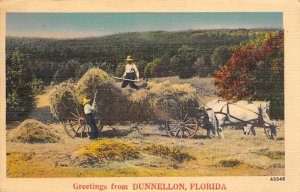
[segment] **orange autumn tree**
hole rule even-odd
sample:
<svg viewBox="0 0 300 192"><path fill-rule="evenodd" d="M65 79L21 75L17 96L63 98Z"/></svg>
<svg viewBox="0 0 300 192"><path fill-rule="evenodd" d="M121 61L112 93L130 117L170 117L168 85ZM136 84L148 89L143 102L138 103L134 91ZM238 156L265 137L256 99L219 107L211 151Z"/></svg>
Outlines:
<svg viewBox="0 0 300 192"><path fill-rule="evenodd" d="M262 40L255 42L251 42L244 45L233 50L233 54L225 65L217 70L214 75L218 95L228 100L267 100L271 101L271 116L277 118L283 118L284 100L284 59L283 55L284 41L284 35L282 31L281 33L266 33L265 38Z"/></svg>

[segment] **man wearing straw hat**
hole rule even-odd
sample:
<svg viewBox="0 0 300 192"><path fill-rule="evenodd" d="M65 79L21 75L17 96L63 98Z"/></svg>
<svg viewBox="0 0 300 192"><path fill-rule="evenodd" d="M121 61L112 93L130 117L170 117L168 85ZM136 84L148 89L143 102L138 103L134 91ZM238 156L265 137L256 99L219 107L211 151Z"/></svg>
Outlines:
<svg viewBox="0 0 300 192"><path fill-rule="evenodd" d="M128 55L125 61L126 61L125 70L123 77L124 80L121 86L123 88L125 87L129 84L131 88L137 89L140 88L136 85L135 84L135 80L138 79L139 79L139 72L135 64L133 61L132 57L129 55Z"/></svg>
<svg viewBox="0 0 300 192"><path fill-rule="evenodd" d="M95 107L95 98L92 105L90 103L90 99L84 97L82 101L83 107L84 105L84 112L87 124L88 124L91 129L90 138L92 140L94 140L98 138L98 129L94 119L93 113L92 112L96 110Z"/></svg>

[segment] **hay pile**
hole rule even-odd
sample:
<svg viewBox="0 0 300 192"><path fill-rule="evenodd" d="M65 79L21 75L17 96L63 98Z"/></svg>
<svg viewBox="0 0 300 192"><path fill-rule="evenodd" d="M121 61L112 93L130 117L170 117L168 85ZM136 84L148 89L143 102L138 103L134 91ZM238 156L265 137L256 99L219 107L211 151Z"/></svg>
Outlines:
<svg viewBox="0 0 300 192"><path fill-rule="evenodd" d="M78 107L80 101L83 97L87 97L93 100L94 92L98 92L96 100L97 106L96 117L101 117L102 122L106 124L112 124L125 121L148 121L161 120L163 121L178 117L179 118L183 116L187 113L191 116L195 116L197 114L199 105L196 89L188 84L172 84L169 82L160 83L150 82L146 88L138 90L128 89L122 89L114 80L110 78L108 74L102 70L97 68L92 68L79 80L76 87L69 84L62 84L55 88L51 95L50 101L51 111L55 118L61 121L67 120L69 117L71 112L74 112L77 107L82 109L82 105Z"/></svg>
<svg viewBox="0 0 300 192"><path fill-rule="evenodd" d="M54 118L59 121L65 121L69 120L73 117L72 112L74 113L75 112L76 114L76 109L80 111L82 107L81 108L79 100L77 97L76 91L76 87L73 85L69 83L61 83L53 88L52 92L50 93L50 97L49 102L50 100L50 110Z"/></svg>
<svg viewBox="0 0 300 192"><path fill-rule="evenodd" d="M77 83L77 92L80 98L87 97L93 100L95 90L98 93L96 99L97 106L97 110L95 113L96 116L100 116L102 121L107 124L111 124L115 122L125 121L129 119L128 109L130 105L130 101L129 101L127 96L115 82L113 79L109 78L108 74L102 70L97 68L93 68L88 71L85 74Z"/></svg>
<svg viewBox="0 0 300 192"><path fill-rule="evenodd" d="M138 118L145 119L167 120L171 118L175 119L178 118L183 118L187 112L190 115L194 116L198 114L198 110L199 104L196 89L188 84L172 84L168 81L163 83L159 83L151 82L145 90L140 90L136 92L129 96L129 98L132 104L131 113Z"/></svg>
<svg viewBox="0 0 300 192"><path fill-rule="evenodd" d="M23 122L16 128L9 133L8 135L8 139L9 141L26 143L54 143L59 141L60 137L56 135L54 130L51 127L36 120L30 119L28 119Z"/></svg>
<svg viewBox="0 0 300 192"><path fill-rule="evenodd" d="M98 165L112 161L121 161L140 158L139 157L140 153L138 148L130 143L125 141L121 141L116 139L105 139L97 141L96 141L87 146L84 147L78 150L75 155L76 156L77 164L81 166L94 166Z"/></svg>
<svg viewBox="0 0 300 192"><path fill-rule="evenodd" d="M169 145L151 144L152 145L148 145L142 149L143 151L144 152L153 155L160 156L166 158L171 158L171 159L181 163L185 161L193 160L197 159L193 156L188 154L189 153L184 152L177 148Z"/></svg>

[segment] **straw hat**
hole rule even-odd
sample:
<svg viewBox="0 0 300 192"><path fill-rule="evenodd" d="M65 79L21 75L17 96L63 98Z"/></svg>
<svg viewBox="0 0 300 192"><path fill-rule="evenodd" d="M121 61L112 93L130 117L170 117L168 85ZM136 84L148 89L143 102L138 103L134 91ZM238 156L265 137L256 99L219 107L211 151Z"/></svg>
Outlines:
<svg viewBox="0 0 300 192"><path fill-rule="evenodd" d="M84 97L82 100L82 104L84 105L91 100Z"/></svg>
<svg viewBox="0 0 300 192"><path fill-rule="evenodd" d="M129 55L128 55L126 59L126 61L133 61L132 57Z"/></svg>

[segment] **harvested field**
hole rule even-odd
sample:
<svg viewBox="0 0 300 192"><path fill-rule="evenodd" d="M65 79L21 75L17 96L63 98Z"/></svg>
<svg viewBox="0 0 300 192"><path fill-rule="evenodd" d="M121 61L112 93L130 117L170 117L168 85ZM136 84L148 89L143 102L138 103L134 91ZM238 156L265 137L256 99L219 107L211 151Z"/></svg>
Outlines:
<svg viewBox="0 0 300 192"><path fill-rule="evenodd" d="M209 140L206 136L206 130L200 129L193 139L181 139L168 137L166 133L162 127L156 124L142 123L138 124L138 131L131 128L136 126L136 122L122 122L104 126L100 134L102 138L98 141L91 141L87 138L78 138L72 139L64 132L62 124L49 124L56 131L52 132L61 138L57 143L30 143L14 142L7 137L7 145L6 149L7 153L7 178L13 178L44 177L48 178L67 177L136 177L147 176L151 177L168 176L276 176L285 174L285 130L283 121L275 121L279 128L277 140L270 140L266 137L262 128L256 128L256 136L243 135L242 130L236 130L229 127L224 128L225 139L214 138ZM209 78L200 79L198 78L192 78L190 84L197 84L198 88L193 86L196 90L213 90L212 84L207 82L209 82ZM10 135L13 131L17 129L18 124L11 124L7 130L7 135ZM213 94L207 91L207 95L202 97L205 101L217 97ZM170 80L180 84L188 83L189 80L181 80L171 77ZM105 150L101 147L108 149L105 157L99 155L98 149ZM85 161L95 152L97 159L93 162ZM122 153L117 149L126 148L131 147L130 151L124 150L127 153ZM136 91L128 90L120 90L131 94ZM142 100L144 95L139 95ZM43 107L49 106L44 103ZM164 82L167 78L162 78ZM121 84L117 83L117 87Z"/></svg>
<svg viewBox="0 0 300 192"><path fill-rule="evenodd" d="M257 136L253 136L243 135L242 130L235 130L227 128L223 131L226 139L209 139L204 136L207 133L203 130L199 130L198 134L192 139L177 139L167 137L165 132L161 130L156 125L140 124L140 133L129 131L130 124L126 125L114 125L113 127L105 126L100 141L91 141L87 138L80 138L72 139L65 134L61 125L51 125L56 129L63 142L58 143L36 144L19 143L7 141L7 153L8 177L104 177L145 176L232 176L240 176L244 175L259 176L284 175L285 166L283 152L284 154L284 140L270 140L266 138L262 129L256 128ZM100 148L105 146L108 149L105 157L99 156L97 161L92 162L86 161L88 155ZM115 150L121 146L126 147L131 146L131 151L127 151L119 156L120 151ZM284 138L284 128L280 126L279 135L280 138ZM84 155L79 158L78 155L79 150ZM136 136L129 136L134 133ZM276 158L273 154L277 154Z"/></svg>

